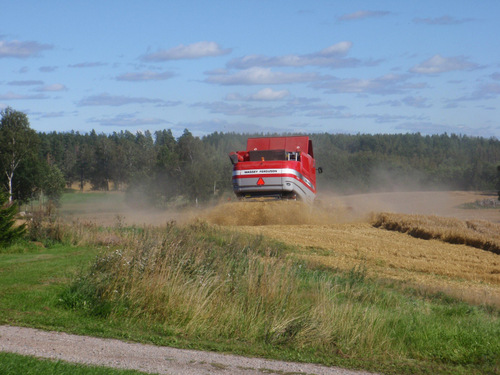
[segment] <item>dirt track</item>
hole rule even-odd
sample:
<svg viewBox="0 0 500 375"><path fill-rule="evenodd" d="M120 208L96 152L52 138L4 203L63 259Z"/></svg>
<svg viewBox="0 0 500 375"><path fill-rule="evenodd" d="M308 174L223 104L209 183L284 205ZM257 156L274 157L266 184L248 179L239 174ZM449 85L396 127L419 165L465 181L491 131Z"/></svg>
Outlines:
<svg viewBox="0 0 500 375"><path fill-rule="evenodd" d="M56 332L49 332L27 328L4 326L0 326L0 351L83 364L137 370L150 373L188 375L222 374L245 375L280 374L287 374L346 375L367 375L370 373L316 365L278 361L199 351L178 349L133 343L128 343L117 340L88 337Z"/></svg>

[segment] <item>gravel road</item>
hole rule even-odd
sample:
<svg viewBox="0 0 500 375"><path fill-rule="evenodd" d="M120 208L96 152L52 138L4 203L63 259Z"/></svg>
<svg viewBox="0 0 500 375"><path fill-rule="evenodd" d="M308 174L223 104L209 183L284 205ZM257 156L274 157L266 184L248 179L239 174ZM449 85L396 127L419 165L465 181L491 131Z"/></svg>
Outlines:
<svg viewBox="0 0 500 375"><path fill-rule="evenodd" d="M150 345L123 342L115 339L105 339L25 328L8 326L0 326L0 351L70 362L126 369L133 369L148 373L194 375L216 374L253 375L271 374L336 375L367 375L370 373L317 365L278 361L208 352L161 347Z"/></svg>

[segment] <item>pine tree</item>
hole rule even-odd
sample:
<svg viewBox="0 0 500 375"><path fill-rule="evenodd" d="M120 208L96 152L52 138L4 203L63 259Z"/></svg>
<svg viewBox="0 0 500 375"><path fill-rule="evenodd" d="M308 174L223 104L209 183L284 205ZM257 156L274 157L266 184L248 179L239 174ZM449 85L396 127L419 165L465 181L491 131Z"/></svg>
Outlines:
<svg viewBox="0 0 500 375"><path fill-rule="evenodd" d="M13 241L23 235L25 231L25 223L19 226L15 226L15 217L17 210L17 204L9 204L9 199L4 193L0 192L0 247L4 247L9 245Z"/></svg>

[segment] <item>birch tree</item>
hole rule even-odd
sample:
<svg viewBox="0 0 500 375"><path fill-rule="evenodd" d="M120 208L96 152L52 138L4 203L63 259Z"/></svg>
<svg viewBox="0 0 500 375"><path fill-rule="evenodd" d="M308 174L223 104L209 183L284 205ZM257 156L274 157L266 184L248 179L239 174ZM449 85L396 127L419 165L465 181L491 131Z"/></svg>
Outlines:
<svg viewBox="0 0 500 375"><path fill-rule="evenodd" d="M2 173L4 173L7 179L7 186L9 205L13 200L13 181L16 171L22 162L28 158L37 157L36 153L38 144L38 137L35 131L31 129L27 115L22 112L16 111L9 107L0 112L1 121L0 122L0 165Z"/></svg>

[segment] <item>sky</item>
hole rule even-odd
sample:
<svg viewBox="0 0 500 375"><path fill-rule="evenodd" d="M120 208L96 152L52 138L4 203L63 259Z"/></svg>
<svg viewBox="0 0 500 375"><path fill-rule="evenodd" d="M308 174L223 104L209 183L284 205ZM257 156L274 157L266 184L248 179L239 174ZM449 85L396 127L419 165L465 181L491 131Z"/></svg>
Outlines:
<svg viewBox="0 0 500 375"><path fill-rule="evenodd" d="M99 133L156 131L170 128L176 137L186 129L198 137L216 132L258 133L298 133L393 134L397 133L450 134L500 138L500 0L440 0L318 1L312 0L149 0L53 1L3 0L0 27L0 110L9 107L27 114L32 128L40 132L95 131Z"/></svg>

